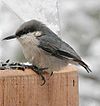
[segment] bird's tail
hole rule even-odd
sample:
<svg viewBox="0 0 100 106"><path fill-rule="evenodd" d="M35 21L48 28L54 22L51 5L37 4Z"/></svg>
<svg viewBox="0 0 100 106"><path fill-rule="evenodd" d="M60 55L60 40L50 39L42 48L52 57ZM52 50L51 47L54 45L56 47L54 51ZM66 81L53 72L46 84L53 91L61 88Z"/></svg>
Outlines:
<svg viewBox="0 0 100 106"><path fill-rule="evenodd" d="M88 65L84 62L81 60L74 59L76 60L73 60L79 63L79 65L80 65L85 68L88 73L91 72L92 72Z"/></svg>

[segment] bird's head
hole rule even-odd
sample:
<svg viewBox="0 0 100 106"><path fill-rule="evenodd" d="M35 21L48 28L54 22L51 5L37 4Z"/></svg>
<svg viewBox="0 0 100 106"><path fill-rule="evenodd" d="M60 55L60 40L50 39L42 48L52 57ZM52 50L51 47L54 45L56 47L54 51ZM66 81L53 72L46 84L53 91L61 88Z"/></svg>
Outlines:
<svg viewBox="0 0 100 106"><path fill-rule="evenodd" d="M49 28L48 28L43 24L39 21L35 20L31 20L31 21L26 22L22 24L16 32L15 35L12 35L4 38L3 40L8 40L16 38L20 38L24 36L31 36L38 37L44 34L45 35L44 33L47 33L45 31L49 32Z"/></svg>

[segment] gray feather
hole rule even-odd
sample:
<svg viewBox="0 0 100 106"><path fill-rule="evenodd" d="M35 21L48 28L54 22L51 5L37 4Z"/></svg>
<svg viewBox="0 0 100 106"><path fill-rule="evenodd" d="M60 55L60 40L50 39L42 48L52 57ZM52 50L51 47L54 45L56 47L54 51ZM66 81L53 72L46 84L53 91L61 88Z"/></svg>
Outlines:
<svg viewBox="0 0 100 106"><path fill-rule="evenodd" d="M76 58L80 60L82 59L80 58L72 47L60 39L57 35L52 32L50 33L48 33L43 36L42 36L38 38L40 41L40 45L39 45L41 48L46 50L52 53L53 54L55 54L65 56L68 58Z"/></svg>

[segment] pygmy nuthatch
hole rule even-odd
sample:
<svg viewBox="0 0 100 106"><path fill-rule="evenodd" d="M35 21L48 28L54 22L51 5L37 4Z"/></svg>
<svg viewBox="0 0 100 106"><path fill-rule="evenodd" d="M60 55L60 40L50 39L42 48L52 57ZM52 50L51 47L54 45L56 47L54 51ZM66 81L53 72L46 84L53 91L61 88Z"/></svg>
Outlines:
<svg viewBox="0 0 100 106"><path fill-rule="evenodd" d="M58 71L62 68L64 67L69 63L74 64L78 64L84 67L88 73L91 72L91 71L88 66L80 57L74 50L72 47L63 41L52 31L45 25L40 22L36 20L32 20L27 22L26 22L20 26L20 28L16 31L15 35L10 36L3 39L3 40L7 40L15 38L17 38L21 45L22 45L22 49L26 59L31 63L41 68L45 67L49 68L46 71L50 73L52 73L54 71ZM36 73L40 74L43 72L41 71L42 72Z"/></svg>

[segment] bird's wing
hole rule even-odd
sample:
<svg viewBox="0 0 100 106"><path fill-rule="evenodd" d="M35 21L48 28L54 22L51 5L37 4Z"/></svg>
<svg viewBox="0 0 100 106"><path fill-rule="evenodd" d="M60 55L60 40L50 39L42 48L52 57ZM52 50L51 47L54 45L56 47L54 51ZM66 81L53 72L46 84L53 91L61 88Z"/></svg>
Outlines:
<svg viewBox="0 0 100 106"><path fill-rule="evenodd" d="M73 58L71 59L75 58L81 60L81 59L74 50L73 48L66 43L61 40L57 35L53 34L49 35L40 36L38 39L40 42L39 47L48 52L52 55L53 55L60 58Z"/></svg>

